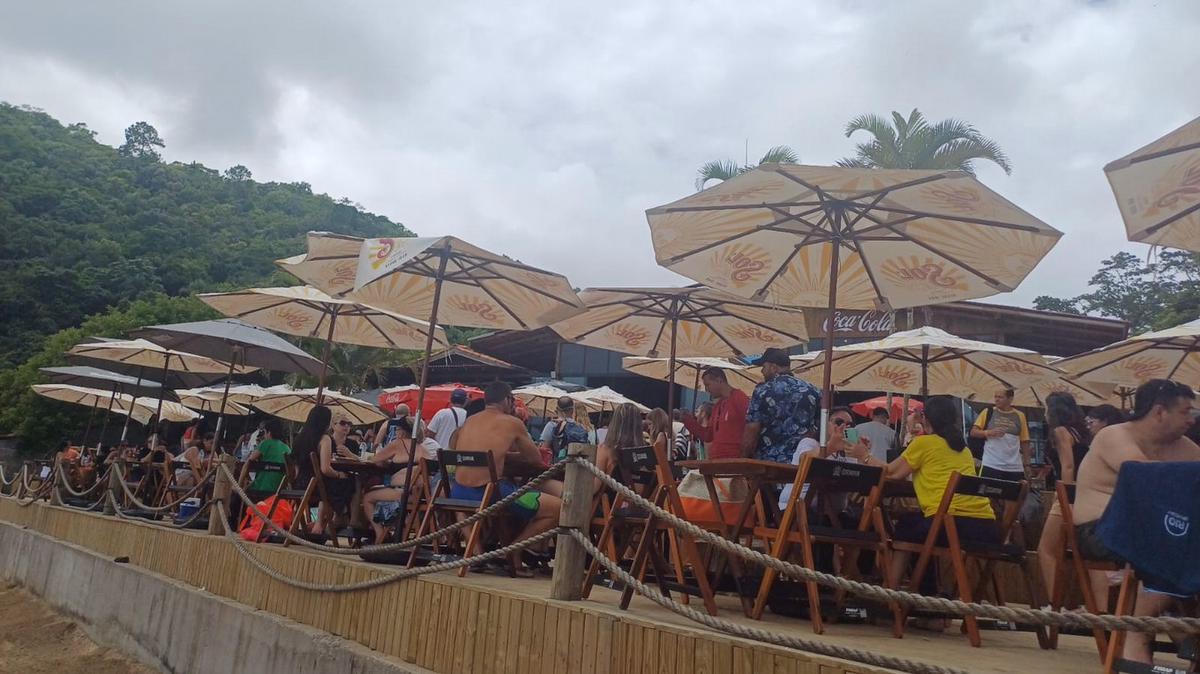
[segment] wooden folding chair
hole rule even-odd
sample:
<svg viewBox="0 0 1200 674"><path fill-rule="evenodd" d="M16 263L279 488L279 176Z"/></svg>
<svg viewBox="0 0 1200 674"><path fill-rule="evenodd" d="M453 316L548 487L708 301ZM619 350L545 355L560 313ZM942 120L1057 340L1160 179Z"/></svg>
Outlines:
<svg viewBox="0 0 1200 674"><path fill-rule="evenodd" d="M920 553L910 581L910 591L917 593L922 576L934 558L950 560L959 597L962 601L970 603L983 594L985 587L990 583L996 592L996 604L1004 605L995 571L997 563L1010 563L1018 566L1027 584L1031 606L1039 607L1045 604L1037 578L1034 560L1023 547L1012 543L1014 524L1028 489L1027 483L963 475L955 471L950 478L924 543L892 541L893 550ZM1002 507L1002 515L998 521L1000 543L965 542L960 538L954 517L949 515L949 508L955 495L983 497ZM973 616L964 616L963 621L971 646L980 647L981 639L977 619ZM969 558L981 563L977 586L973 588L970 582L966 563ZM1045 626L1037 625L1035 629L1040 648L1049 648L1049 641ZM943 532L947 543L940 544Z"/></svg>
<svg viewBox="0 0 1200 674"><path fill-rule="evenodd" d="M333 514L325 528L324 534L334 547L340 547L335 523L336 517L336 511L329 496L323 473L321 472L320 457L318 452L314 452L309 456L312 469L312 487L308 491L312 493L306 493L304 505L308 505L309 498L316 497L318 506L323 505Z"/></svg>
<svg viewBox="0 0 1200 674"><path fill-rule="evenodd" d="M611 550L615 540L615 561L621 562L635 538L637 543L631 565L631 574L640 581L645 581L648 563L653 566L656 580L662 592L669 597L672 587L688 595L701 596L708 614L717 615L717 608L705 565L695 540L688 534L676 531L651 512L644 512L632 506L622 494L618 493L613 498L597 546L603 550ZM640 493L657 506L679 517L683 517L683 507L676 486L676 479L667 457L665 443L659 442L652 446L620 450L617 455L617 479L623 484ZM593 559L584 580L582 595L587 597L599 574L600 564L598 559ZM623 588L620 607L627 610L635 590L630 586ZM670 561L673 570L668 572L668 563L659 539L665 533L672 553ZM696 584L688 585L685 573L690 568Z"/></svg>
<svg viewBox="0 0 1200 674"><path fill-rule="evenodd" d="M811 455L804 456L778 527L756 527L754 536L772 539L771 555L778 559L786 559L793 544L800 545L803 566L815 570L814 543L833 546L834 574L851 579L859 577L858 556L863 550L875 553L880 575L890 587L897 580L890 578L891 551L880 505L884 479L883 468L818 458ZM845 528L833 504L836 496L862 496L862 513L855 528ZM753 609L752 618L760 619L779 572L768 567L764 574ZM815 581L806 581L811 623L815 633L823 633L819 587ZM890 604L894 619L894 635L900 637L903 631L903 614L898 605ZM837 591L835 616L839 615L844 603L844 591ZM844 562L838 553L846 554Z"/></svg>
<svg viewBox="0 0 1200 674"><path fill-rule="evenodd" d="M415 533L415 537L420 537L450 523L456 519L474 514L486 508L497 499L499 476L492 453L442 449L437 453L440 466L440 479L427 504L420 525ZM457 499L450 496L452 481L449 469L451 467L487 468L489 478L480 499ZM470 556L487 533L487 517L473 523L465 542L461 547L461 556ZM415 565L416 555L414 550L409 558L408 567ZM515 562L510 559L510 575L516 576ZM469 568L463 565L458 572L459 577L465 576ZM438 543L435 539L432 546L434 550L438 551ZM462 538L452 533L453 538ZM410 499L410 511L413 506Z"/></svg>

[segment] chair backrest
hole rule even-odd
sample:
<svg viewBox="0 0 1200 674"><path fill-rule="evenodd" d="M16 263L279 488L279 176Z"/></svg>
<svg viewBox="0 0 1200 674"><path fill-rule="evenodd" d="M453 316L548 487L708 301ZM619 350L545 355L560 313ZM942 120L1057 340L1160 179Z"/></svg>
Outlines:
<svg viewBox="0 0 1200 674"><path fill-rule="evenodd" d="M813 490L823 493L839 493L868 495L874 489L880 485L883 478L883 467L825 459L813 458L807 462L804 481Z"/></svg>
<svg viewBox="0 0 1200 674"><path fill-rule="evenodd" d="M1016 520L1028 489L1028 483L965 475L955 471L951 476L935 517L944 519L948 515L953 496L969 496L989 499L994 505L998 503L1003 507L1002 515L998 517L1000 538L1002 542L1007 542L1013 526Z"/></svg>
<svg viewBox="0 0 1200 674"><path fill-rule="evenodd" d="M617 479L628 486L639 485L655 485L658 481L657 470L659 465L654 446L648 445L623 449L617 451L618 474Z"/></svg>
<svg viewBox="0 0 1200 674"><path fill-rule="evenodd" d="M449 467L462 468L487 468L490 482L497 482L499 478L492 453L488 451L476 451L439 449L437 453L443 480L447 490L449 489Z"/></svg>

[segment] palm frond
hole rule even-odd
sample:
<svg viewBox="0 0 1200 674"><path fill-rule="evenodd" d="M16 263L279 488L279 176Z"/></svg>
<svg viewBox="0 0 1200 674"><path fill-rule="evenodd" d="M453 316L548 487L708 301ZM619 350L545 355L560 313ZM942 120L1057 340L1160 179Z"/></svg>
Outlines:
<svg viewBox="0 0 1200 674"><path fill-rule="evenodd" d="M743 171L735 161L726 159L727 160L716 160L705 163L698 171L695 181L695 186L698 192L704 189L706 183L710 180L725 181L738 175Z"/></svg>
<svg viewBox="0 0 1200 674"><path fill-rule="evenodd" d="M771 148L766 152L760 160L758 164L773 163L781 163L794 164L799 163L800 159L799 154L787 145L779 145Z"/></svg>

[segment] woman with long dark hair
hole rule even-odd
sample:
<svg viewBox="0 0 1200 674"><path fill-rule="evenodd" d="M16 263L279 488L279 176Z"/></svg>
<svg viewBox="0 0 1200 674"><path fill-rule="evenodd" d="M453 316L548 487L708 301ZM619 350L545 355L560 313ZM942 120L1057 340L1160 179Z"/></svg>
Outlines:
<svg viewBox="0 0 1200 674"><path fill-rule="evenodd" d="M1049 442L1049 457L1054 469L1054 477L1065 482L1075 482L1078 468L1088 450L1091 435L1083 413L1070 393L1056 392L1047 396L1045 403ZM1044 523L1037 549L1037 556L1048 596L1053 596L1057 553L1062 548L1064 536L1062 518L1059 502L1055 499ZM1048 484L1053 484L1053 480L1047 479Z"/></svg>
<svg viewBox="0 0 1200 674"><path fill-rule="evenodd" d="M322 438L326 436L330 429L332 418L332 411L324 405L313 406L308 414L305 422L292 447L292 457L296 465L297 479L296 483L299 488L304 488L313 475L310 456L319 451Z"/></svg>
<svg viewBox="0 0 1200 674"><path fill-rule="evenodd" d="M926 400L923 412L926 434L914 438L901 455L887 464L874 457L861 443L851 448L851 456L868 465L882 466L888 479L903 480L911 475L921 513L911 513L900 518L895 527L895 539L917 543L925 541L953 472L968 476L976 476L975 462L964 438L958 401L948 396L933 396ZM987 497L956 495L951 502L948 515L953 516L960 538L965 541L998 542L999 530L995 521L995 513ZM910 561L911 553L895 552L890 576L898 581ZM936 591L936 583L931 573L922 580L922 592L929 593Z"/></svg>

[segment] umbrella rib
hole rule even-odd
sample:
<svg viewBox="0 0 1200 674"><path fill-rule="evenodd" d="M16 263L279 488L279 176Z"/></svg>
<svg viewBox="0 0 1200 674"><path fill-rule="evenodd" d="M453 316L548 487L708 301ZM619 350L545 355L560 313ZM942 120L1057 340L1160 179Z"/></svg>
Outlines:
<svg viewBox="0 0 1200 674"><path fill-rule="evenodd" d="M718 318L724 316L730 316L755 326L784 335L790 338L800 341L805 341L805 339L798 335L787 331L787 330L774 327L751 318L729 312L726 312L719 316L709 316L707 317L699 315L695 316L699 320L704 320L707 318Z"/></svg>
<svg viewBox="0 0 1200 674"><path fill-rule="evenodd" d="M781 224L791 218L790 214L787 218L774 220L768 223L756 226L749 231L737 233L707 244L695 249L671 257L667 262L677 262L683 259L742 238L756 234L761 231L768 230L779 224ZM755 206L756 209L767 205Z"/></svg>
<svg viewBox="0 0 1200 674"><path fill-rule="evenodd" d="M927 218L1002 228L1028 232L1038 234L1050 235L1050 233L1034 226L1012 223L980 218L973 218L942 213L923 212L892 206L877 206L873 210L891 213L898 213L915 216L919 218Z"/></svg>
<svg viewBox="0 0 1200 674"><path fill-rule="evenodd" d="M838 386L844 386L848 382L859 376L878 365L889 356L884 352L878 352L873 355L876 359L864 366L849 376L839 379ZM827 363L823 363L827 367L831 366Z"/></svg>
<svg viewBox="0 0 1200 674"><path fill-rule="evenodd" d="M857 237L852 237L851 242L854 248L857 252L869 281L875 293L879 306L886 306L890 304L884 296L881 288L875 276L874 271Z"/></svg>
<svg viewBox="0 0 1200 674"><path fill-rule="evenodd" d="M947 173L943 172L935 175L918 178L905 182L847 197L846 201L854 201L877 195L883 196L890 192L894 192L920 185L948 179L950 177Z"/></svg>
<svg viewBox="0 0 1200 674"><path fill-rule="evenodd" d="M728 346L730 347L734 354L740 357L744 354L740 349L731 342L704 317L699 317L699 320L712 331L714 335Z"/></svg>
<svg viewBox="0 0 1200 674"><path fill-rule="evenodd" d="M1200 203L1197 203L1147 228L1140 233L1139 237L1143 236L1147 234L1152 234L1178 220L1188 216L1200 209Z"/></svg>
<svg viewBox="0 0 1200 674"><path fill-rule="evenodd" d="M651 348L650 352L657 354L659 351L659 345L662 340L668 322L673 319L669 317L659 320L659 327Z"/></svg>
<svg viewBox="0 0 1200 674"><path fill-rule="evenodd" d="M1004 385L1006 389L1014 389L1016 388L1011 382L996 374L981 365L970 358L968 354L964 354L961 359L986 375L994 379Z"/></svg>
<svg viewBox="0 0 1200 674"><path fill-rule="evenodd" d="M485 286L480 282L476 280L473 274L465 269L458 257L452 255L448 260L455 263L469 277L476 282L477 286L501 307L514 320L524 329L529 329L528 324L500 299L496 295L493 291Z"/></svg>
<svg viewBox="0 0 1200 674"><path fill-rule="evenodd" d="M1200 142L1197 142L1167 149L1134 157L1129 160L1130 165L1163 157L1200 148Z"/></svg>
<svg viewBox="0 0 1200 674"><path fill-rule="evenodd" d="M1160 344L1154 340L1147 340L1144 346L1126 354L1119 354L1115 357L1100 364L1073 374L1074 378L1081 378L1085 375L1095 371L1112 365L1119 361L1139 354L1152 349ZM1103 353L1104 349L1098 349L1097 353ZM1116 347L1112 348L1115 352Z"/></svg>
<svg viewBox="0 0 1200 674"><path fill-rule="evenodd" d="M823 190L818 186L814 185L783 170L776 168L774 172L797 184L798 184L813 192L822 204L826 201L827 196Z"/></svg>
<svg viewBox="0 0 1200 674"><path fill-rule="evenodd" d="M703 206L683 206L662 208L659 212L666 214L673 213L745 210L780 208L808 207L822 205L824 201L798 201L768 202L745 204L734 204ZM659 209L650 209L654 211Z"/></svg>
<svg viewBox="0 0 1200 674"><path fill-rule="evenodd" d="M986 274L973 268L960 260L956 257L944 252L936 247L912 236L903 234L893 229L896 234L903 236L909 241L946 260L956 265L964 271L983 280L995 288L1005 290L1013 290L1009 286Z"/></svg>
<svg viewBox="0 0 1200 674"><path fill-rule="evenodd" d="M777 268L772 274L759 288L751 297L760 298L765 297L767 289L771 285L785 272L795 258L806 245L815 233L815 229L807 234L799 243L795 245L792 251Z"/></svg>
<svg viewBox="0 0 1200 674"><path fill-rule="evenodd" d="M1180 357L1176 364L1164 378L1167 379L1171 379L1183 364L1191 351L1182 348ZM1199 341L1194 339L1193 342Z"/></svg>

